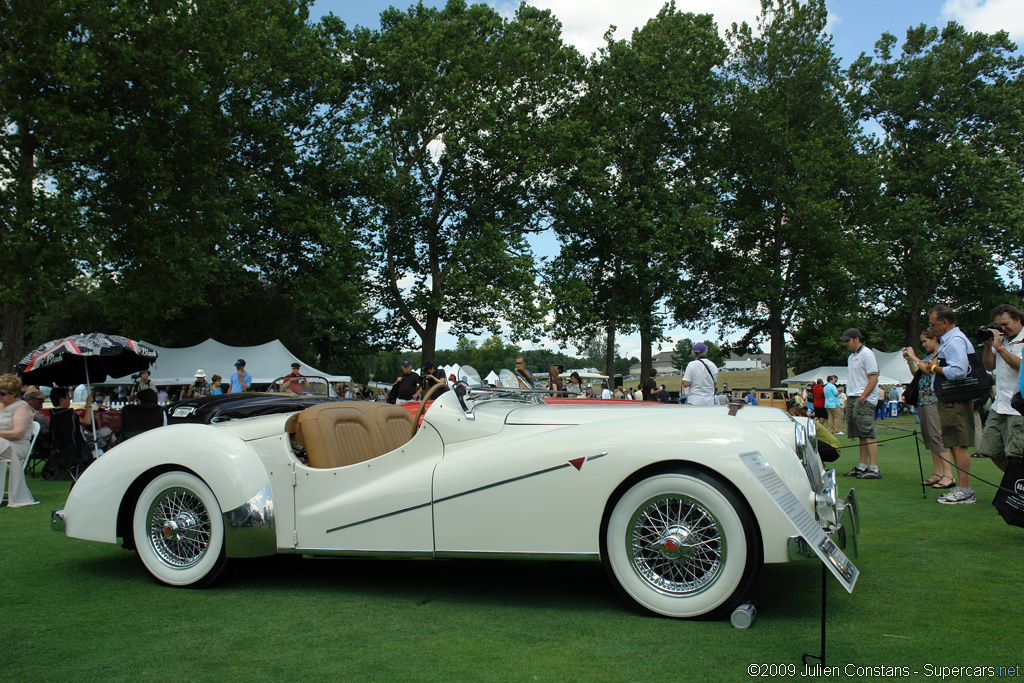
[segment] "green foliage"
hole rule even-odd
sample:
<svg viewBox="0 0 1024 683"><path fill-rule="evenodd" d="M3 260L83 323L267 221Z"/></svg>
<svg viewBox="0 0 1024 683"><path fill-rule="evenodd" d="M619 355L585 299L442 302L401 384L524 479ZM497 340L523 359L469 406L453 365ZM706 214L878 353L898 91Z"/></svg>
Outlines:
<svg viewBox="0 0 1024 683"><path fill-rule="evenodd" d="M0 181L16 175L18 183L0 182L0 189L13 188L20 198L0 205L18 207L2 216L7 236L2 258L13 258L4 301L23 310L29 303L41 320L29 322L33 336L86 330L59 327L83 316L70 310L83 296L62 286L79 270L76 286L89 289L91 324L166 345L194 344L210 336L235 344L262 343L278 336L296 352L336 370L364 351L379 326L373 305L365 305L366 263L351 223L345 177L346 149L338 140L344 108L330 106L352 86L350 67L331 51L335 34L309 24L306 0L208 0L156 10L150 3L94 3L71 0L48 0L29 11L19 1L0 4L5 67L0 78L6 159L18 159L20 165L4 167ZM23 337L5 313L4 350L18 346Z"/></svg>
<svg viewBox="0 0 1024 683"><path fill-rule="evenodd" d="M727 357L727 350L716 342L708 340L703 341L708 348L706 357L718 367L722 367Z"/></svg>
<svg viewBox="0 0 1024 683"><path fill-rule="evenodd" d="M613 367L615 334L637 329L641 336L641 362L650 368L651 343L661 338L666 320L656 312L666 293L666 284L685 250L694 248L713 178L705 153L715 136L715 111L721 86L717 72L726 54L710 15L683 14L671 2L627 40L612 41L610 31L599 56L589 62L580 96L567 103L562 124L556 128L556 180L548 188L548 206L561 246L559 259L545 270L554 312L553 338L581 346L598 337L606 339L605 371Z"/></svg>
<svg viewBox="0 0 1024 683"><path fill-rule="evenodd" d="M625 358L617 355L614 365L614 375L624 376L629 374L630 367L640 362L640 359L635 357Z"/></svg>
<svg viewBox="0 0 1024 683"><path fill-rule="evenodd" d="M671 360L672 367L678 370L683 371L691 360L695 357L693 352L694 342L688 338L684 338L677 341L673 349ZM708 340L703 340L707 348L706 358L718 367L722 366L726 359L726 352L718 343Z"/></svg>
<svg viewBox="0 0 1024 683"><path fill-rule="evenodd" d="M89 27L101 19L102 10L89 2L68 0L0 1L0 273L0 303L3 307L3 347L0 353L0 371L7 372L23 353L26 313L40 307L74 275L73 262L96 249L82 229L83 223L71 190L60 183L60 178L81 154L97 143L90 133L99 123L98 113L81 110L79 96L93 87L99 73L94 42L89 39Z"/></svg>
<svg viewBox="0 0 1024 683"><path fill-rule="evenodd" d="M939 300L955 307L966 330L986 321L992 305L1014 299L1003 275L1018 276L1024 249L1024 62L1006 34L969 33L957 25L911 27L902 46L888 33L843 75L832 51L824 0L763 2L758 28L734 26L723 43L710 17L681 13L672 2L626 40L608 40L590 61L562 43L557 18L525 4L509 19L490 7L453 0L440 10L421 4L383 12L380 30L349 29L334 16L308 23L308 0L199 0L189 3L0 0L0 304L4 309L0 367L10 367L28 346L68 333L103 329L175 347L213 338L239 345L277 339L326 370L365 379L397 373L395 349L421 346L415 362L448 354L434 349L443 322L456 336L505 331L514 342L538 336L545 319L556 342L576 347L578 358L550 351L526 351L528 365L541 373L550 364L626 373L630 362L618 356L616 336L639 331L644 371L672 316L677 324L743 329L740 351L771 341L773 371L784 372L787 354L799 370L845 354L831 341L847 326L859 327L888 349L914 342L927 309ZM452 350L449 359L488 369L510 366L518 349L496 337ZM562 248L551 263L536 264L526 236L550 226ZM859 135L858 120L878 125L880 136ZM708 341L710 358L720 365L726 351Z"/></svg>
<svg viewBox="0 0 1024 683"><path fill-rule="evenodd" d="M787 346L787 360L796 375L823 366L846 366L849 351L837 340L848 327L857 327L865 336L864 341L873 348L879 339L876 326L865 325L863 320L852 322L839 318L835 318L817 326L808 325L792 331L793 342Z"/></svg>
<svg viewBox="0 0 1024 683"><path fill-rule="evenodd" d="M370 283L378 300L421 340L424 359L434 358L438 322L449 322L453 334L475 334L487 328L496 334L505 320L517 337L527 336L542 312L533 295L535 268L525 235L540 226L531 195L543 169L545 112L566 89L566 72L576 52L561 45L559 23L547 12L523 5L509 21L487 6L452 0L441 10L419 4L404 12L391 8L381 15L381 31L357 30L348 46L358 82L357 111L349 136L358 140L360 207L364 238L378 257L372 266L379 276Z"/></svg>
<svg viewBox="0 0 1024 683"><path fill-rule="evenodd" d="M688 338L684 338L677 341L674 347L671 359L672 367L680 371L684 370L689 361L693 359L693 347L694 343Z"/></svg>
<svg viewBox="0 0 1024 683"><path fill-rule="evenodd" d="M824 0L763 2L757 32L746 23L727 32L731 47L725 140L721 160L730 187L723 198L722 218L715 235L701 250L688 254L684 285L674 301L678 320L706 323L709 319L748 330L740 348L768 338L771 342L773 387L785 376L785 335L794 324L816 323L822 313L821 302L829 302L828 316L836 315L836 306L854 306L850 270L858 264L861 241L848 238L858 227L865 176L857 151L858 123L845 104L846 85L826 30L827 13ZM698 300L688 295L699 285L708 294Z"/></svg>
<svg viewBox="0 0 1024 683"><path fill-rule="evenodd" d="M996 34L970 33L952 22L942 29L922 25L908 29L902 49L896 53L896 37L885 33L875 46L874 58L864 55L849 68L849 75L858 92L851 98L854 107L883 130L874 158L880 183L878 211L870 238L878 244L880 260L894 275L868 283L868 294L902 326L903 342L916 344L922 318L934 303L945 303L960 311L984 310L997 303L1006 287L999 274L1000 266L1019 276L1024 240L1024 142L1019 134L1024 127L1024 61L1004 31Z"/></svg>

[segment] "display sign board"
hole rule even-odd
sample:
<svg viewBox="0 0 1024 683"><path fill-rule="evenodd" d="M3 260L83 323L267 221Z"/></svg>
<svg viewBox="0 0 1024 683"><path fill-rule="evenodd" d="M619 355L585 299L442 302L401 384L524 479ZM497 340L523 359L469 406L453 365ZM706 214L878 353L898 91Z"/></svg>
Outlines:
<svg viewBox="0 0 1024 683"><path fill-rule="evenodd" d="M836 544L828 536L815 519L800 502L771 466L758 451L739 456L759 481L807 544L826 565L847 591L852 593L860 572Z"/></svg>

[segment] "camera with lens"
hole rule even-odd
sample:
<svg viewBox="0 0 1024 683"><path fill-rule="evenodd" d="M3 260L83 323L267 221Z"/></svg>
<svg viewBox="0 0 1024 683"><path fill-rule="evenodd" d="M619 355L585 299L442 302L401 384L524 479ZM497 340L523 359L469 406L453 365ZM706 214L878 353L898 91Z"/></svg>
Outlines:
<svg viewBox="0 0 1024 683"><path fill-rule="evenodd" d="M141 375L141 373L136 373L131 375L131 377L132 381L136 381L136 382L140 379ZM991 332L990 335L991 337Z"/></svg>
<svg viewBox="0 0 1024 683"><path fill-rule="evenodd" d="M984 325L978 333L976 338L979 343L983 343L994 338L993 330L997 330L1004 336L1006 336L1006 332L1002 325L995 323Z"/></svg>

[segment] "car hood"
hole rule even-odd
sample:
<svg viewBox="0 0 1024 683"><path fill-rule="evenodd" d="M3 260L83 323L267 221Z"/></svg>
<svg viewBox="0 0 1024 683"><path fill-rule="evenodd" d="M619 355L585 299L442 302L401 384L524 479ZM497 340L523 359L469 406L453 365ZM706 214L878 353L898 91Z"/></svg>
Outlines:
<svg viewBox="0 0 1024 683"><path fill-rule="evenodd" d="M620 402L612 405L597 405L591 404L584 406L563 405L522 407L511 411L506 418L506 424L515 425L576 425L624 419L628 420L651 416L655 414L680 416L685 415L689 419L700 413L710 416L723 417L728 415L731 407L727 406L702 406L668 405L641 402L635 405L624 405ZM792 421L789 415L776 408L743 405L736 413L737 417L756 423L788 423Z"/></svg>

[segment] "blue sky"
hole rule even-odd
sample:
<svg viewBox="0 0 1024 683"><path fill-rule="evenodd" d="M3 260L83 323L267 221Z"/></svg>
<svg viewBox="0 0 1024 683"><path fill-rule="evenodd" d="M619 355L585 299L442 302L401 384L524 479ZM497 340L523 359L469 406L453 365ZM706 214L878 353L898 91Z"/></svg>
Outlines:
<svg viewBox="0 0 1024 683"><path fill-rule="evenodd" d="M970 29L988 32L1006 29L1017 42L1024 40L1024 2L1016 0L832 0L827 2L836 52L846 66L863 51L870 53L875 42L886 31L901 37L908 27L920 24L941 25L950 20L956 20ZM565 38L587 54L596 49L609 25L617 25L616 38L625 38L633 28L642 24L657 13L664 3L660 0L536 0L530 4L550 9L562 21ZM407 0L317 0L311 9L314 19L330 11L348 24L378 28L380 11L390 6L405 10L414 3ZM752 24L760 9L760 0L676 0L679 10L714 14L721 30L733 22L747 21ZM502 14L511 15L518 3L501 0L486 0ZM431 1L425 5L443 6L444 2Z"/></svg>
<svg viewBox="0 0 1024 683"><path fill-rule="evenodd" d="M863 52L871 54L875 43L885 31L902 39L908 27L922 24L941 26L953 19L971 30L991 32L1005 29L1018 44L1024 43L1024 0L828 0L829 29L833 36L834 48L845 68ZM616 39L628 38L632 30L657 14L665 0L534 0L531 4L551 10L563 25L563 38L586 54L592 54L603 42L602 37L610 25L617 26ZM312 7L312 18L317 19L324 14L333 13L348 24L379 28L379 13L390 5L405 10L415 3L410 0L317 0ZM676 0L676 7L682 11L714 14L721 33L732 23L745 21L753 25L760 10L760 0ZM671 342L663 345L661 350L670 349L675 340L686 337L694 340L717 337L717 329L709 332L676 328L670 331ZM557 245L551 236L542 236L533 242L535 251L550 255L557 251ZM625 356L639 355L639 336L620 338L621 351ZM484 2L511 17L519 3L506 0L476 0ZM442 331L438 338L438 348L453 348L456 340ZM445 1L423 0L426 5L443 6ZM741 331L727 331L727 338L737 338ZM542 343L541 347L554 348L554 344Z"/></svg>

